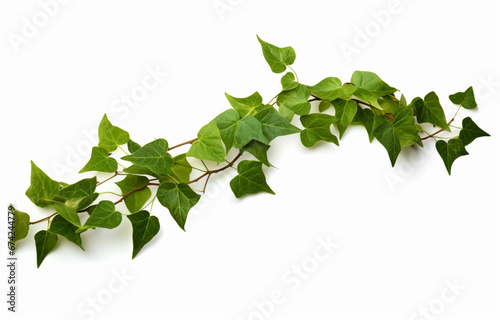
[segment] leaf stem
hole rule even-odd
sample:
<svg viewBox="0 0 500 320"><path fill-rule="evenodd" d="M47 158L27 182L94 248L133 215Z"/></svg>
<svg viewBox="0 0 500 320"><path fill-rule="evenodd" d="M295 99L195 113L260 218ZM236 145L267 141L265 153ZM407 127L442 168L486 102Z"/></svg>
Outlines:
<svg viewBox="0 0 500 320"><path fill-rule="evenodd" d="M428 135L428 136L421 138L422 141L433 137L442 132L446 130L445 129L441 129L433 133ZM448 122L448 126L449 125L455 120L455 117L457 113L456 113L454 117ZM458 110L457 111L458 113Z"/></svg>
<svg viewBox="0 0 500 320"><path fill-rule="evenodd" d="M210 170L201 175L195 179L194 179L190 181L186 182L186 184L189 184L197 182L206 176L209 176L215 173L221 172L222 171L230 167L241 157L242 153L241 151L236 157L225 166L218 169Z"/></svg>
<svg viewBox="0 0 500 320"><path fill-rule="evenodd" d="M199 139L197 138L190 140L168 148L168 152L169 151L184 145L191 144Z"/></svg>
<svg viewBox="0 0 500 320"><path fill-rule="evenodd" d="M112 176L101 182L97 183L97 186L99 186L108 181L112 179L118 175L119 175L118 171L116 171Z"/></svg>

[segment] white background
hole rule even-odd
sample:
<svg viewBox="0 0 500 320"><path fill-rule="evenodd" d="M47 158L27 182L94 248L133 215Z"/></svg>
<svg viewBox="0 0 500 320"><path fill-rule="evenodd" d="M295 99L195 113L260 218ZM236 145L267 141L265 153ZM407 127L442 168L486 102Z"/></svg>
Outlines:
<svg viewBox="0 0 500 320"><path fill-rule="evenodd" d="M450 178L431 141L425 141L425 149L404 151L393 169L384 148L378 143L369 144L364 128L349 128L338 147L325 143L309 150L301 145L298 135L278 138L270 149L270 160L276 168L267 169L268 182L277 195L260 194L236 201L227 183L234 171L212 179L206 195L187 220L186 233L179 229L167 211L157 203L153 210L163 226L158 236L132 261L131 227L126 218L118 229L89 231L83 237L86 253L63 238L37 271L33 235L46 225L36 225L18 246L18 313L13 316L1 302L2 319L99 319L385 319L426 319L419 314L429 308L429 319L499 319L499 137L499 8L495 1L359 1L210 0L178 1L67 1L46 21L39 1L2 1L0 7L1 205L5 213L10 202L36 220L52 212L35 207L23 194L29 185L31 159L52 178L72 182L85 176L76 174L90 156L88 132L96 129L103 114L107 113L112 123L129 131L133 139L141 143L164 136L171 145L194 138L200 127L229 106L223 92L242 98L258 90L267 102L280 90L280 76L273 74L265 61L255 34L278 46L293 46L298 55L294 67L303 83L312 85L329 75L348 81L353 70L372 70L411 99L435 90L450 117L455 109L446 96L474 85L480 109L461 112L461 117L472 116L475 122L493 137L479 139L468 147L470 155L457 160ZM166 72L135 108L124 107L120 99L137 91L150 68ZM37 16L39 27L16 46L12 41ZM0 267L1 301L7 300L7 269ZM353 45L356 38L359 51L349 56L342 52L342 44ZM339 244L329 253L320 247L318 239ZM295 265L307 270L301 279L292 273ZM6 217L1 220L2 244L6 237ZM223 3L231 9L219 13L214 5ZM279 302L271 304L270 297L281 291ZM459 283L455 292L448 289L451 282ZM124 272L128 278L121 281L115 274ZM6 257L6 245L1 245L0 256ZM314 254L321 252L322 262Z"/></svg>

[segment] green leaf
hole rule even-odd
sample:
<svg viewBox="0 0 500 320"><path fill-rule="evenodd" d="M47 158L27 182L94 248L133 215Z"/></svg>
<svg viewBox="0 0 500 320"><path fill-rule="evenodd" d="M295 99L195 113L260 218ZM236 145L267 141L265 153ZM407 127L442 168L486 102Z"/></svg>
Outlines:
<svg viewBox="0 0 500 320"><path fill-rule="evenodd" d="M160 228L160 224L158 218L155 216L150 216L148 211L143 210L136 213L127 216L132 225L133 231L132 239L133 237L133 249L132 258L133 260L140 250L159 232Z"/></svg>
<svg viewBox="0 0 500 320"><path fill-rule="evenodd" d="M282 106L289 109L298 115L306 115L310 112L311 106L310 102L308 101L311 95L311 91L308 86L300 84L297 87L291 90L281 92L277 98L277 102L280 107Z"/></svg>
<svg viewBox="0 0 500 320"><path fill-rule="evenodd" d="M352 96L357 89L355 85L349 84L344 84L343 86L341 80L335 77L329 77L324 79L314 86L310 87L313 95L318 97L324 100L332 101L336 99L340 99L347 100L352 97Z"/></svg>
<svg viewBox="0 0 500 320"><path fill-rule="evenodd" d="M233 108L238 112L241 118L242 118L248 115L254 115L260 110L264 107L261 96L257 91L250 96L245 98L236 98L226 93L224 94L228 100Z"/></svg>
<svg viewBox="0 0 500 320"><path fill-rule="evenodd" d="M247 194L253 194L261 192L267 192L272 194L276 194L272 190L268 185L266 181L265 176L262 169L262 163L256 161L244 160L239 163L237 169L238 175L230 181L230 186L235 196L239 198Z"/></svg>
<svg viewBox="0 0 500 320"><path fill-rule="evenodd" d="M297 133L301 131L300 129L294 126L284 117L279 114L276 109L271 107L260 111L254 116L260 121L262 128L262 132L269 142L277 137L292 134Z"/></svg>
<svg viewBox="0 0 500 320"><path fill-rule="evenodd" d="M134 164L129 167L123 169L123 170L125 173L141 175L147 175L158 178L161 176L153 172L149 169L145 167L139 166Z"/></svg>
<svg viewBox="0 0 500 320"><path fill-rule="evenodd" d="M366 101L376 107L379 107L378 98L387 95L395 93L397 89L390 86L382 80L375 73L363 71L355 71L352 76L351 81L357 88L354 95L361 99Z"/></svg>
<svg viewBox="0 0 500 320"><path fill-rule="evenodd" d="M183 182L188 182L190 179L190 175L192 171L193 168L189 162L187 160L186 155L185 153L177 156L173 158L174 162L171 173L178 181Z"/></svg>
<svg viewBox="0 0 500 320"><path fill-rule="evenodd" d="M447 123L445 114L443 109L435 92L431 92L425 96L424 100L420 99L416 99L412 102L415 106L416 111L417 119L419 123L430 123L451 132L449 125Z"/></svg>
<svg viewBox="0 0 500 320"><path fill-rule="evenodd" d="M468 117L462 120L462 129L459 134L459 138L463 143L464 146L467 146L477 138L487 136L491 136L476 125L470 117Z"/></svg>
<svg viewBox="0 0 500 320"><path fill-rule="evenodd" d="M195 192L185 183L178 184L171 182L164 182L160 184L157 194L159 202L169 210L172 216L179 226L184 230L184 228L188 213L192 207L196 205L200 198L200 195Z"/></svg>
<svg viewBox="0 0 500 320"><path fill-rule="evenodd" d="M262 48L264 56L271 69L275 73L281 73L285 71L287 66L292 64L295 60L296 56L294 49L290 47L279 48L262 40L257 36Z"/></svg>
<svg viewBox="0 0 500 320"><path fill-rule="evenodd" d="M293 118L295 115L295 113L291 110L283 106L279 106L278 111L279 114L284 117L287 121L291 122Z"/></svg>
<svg viewBox="0 0 500 320"><path fill-rule="evenodd" d="M92 203L99 195L95 192L97 184L97 177L92 177L94 178L83 179L75 183L76 184L69 185L63 188L58 192L58 196L64 199L66 204L73 207L78 210L84 209Z"/></svg>
<svg viewBox="0 0 500 320"><path fill-rule="evenodd" d="M335 118L337 119L336 124L339 130L340 139L343 135L348 126L350 125L354 118L357 112L357 102L350 100L344 100L339 99L332 101L332 103L335 109Z"/></svg>
<svg viewBox="0 0 500 320"><path fill-rule="evenodd" d="M121 223L122 219L122 214L115 210L115 206L112 201L105 200L98 203L96 208L94 209L92 213L83 226L78 229L76 233L80 233L90 228L101 228L112 229L117 227Z"/></svg>
<svg viewBox="0 0 500 320"><path fill-rule="evenodd" d="M56 212L69 222L78 227L81 225L80 219L78 215L78 213L77 206L70 202L66 202L56 201L54 200L51 205L56 211Z"/></svg>
<svg viewBox="0 0 500 320"><path fill-rule="evenodd" d="M380 107L384 113L395 113L400 107L400 102L396 100L394 96L387 95L380 98L377 101Z"/></svg>
<svg viewBox="0 0 500 320"><path fill-rule="evenodd" d="M116 159L109 157L109 153L106 149L99 147L93 147L92 150L91 157L87 164L78 172L82 173L90 171L107 172L113 172L117 171L118 167L118 163L117 163Z"/></svg>
<svg viewBox="0 0 500 320"><path fill-rule="evenodd" d="M255 140L253 140L245 146L242 150L245 151L249 152L251 154L258 160L267 166L268 166L272 165L268 162L267 152L270 147L271 146L267 145Z"/></svg>
<svg viewBox="0 0 500 320"><path fill-rule="evenodd" d="M374 138L374 132L379 125L384 122L385 122L385 120L383 116L375 115L372 110L368 109L366 109L358 108L358 111L354 120L352 121L359 121L366 128L370 142L372 142Z"/></svg>
<svg viewBox="0 0 500 320"><path fill-rule="evenodd" d="M467 109L473 109L477 108L477 104L475 98L473 90L473 87L471 86L464 92L458 92L454 94L449 96L449 98L451 102L457 105L459 105Z"/></svg>
<svg viewBox="0 0 500 320"><path fill-rule="evenodd" d="M210 123L201 128L197 135L198 139L194 142L192 144L188 152L187 151L187 156L197 158L197 159L213 161L217 162L221 162L225 160L225 151L221 139L221 135L219 129L215 120L212 120Z"/></svg>
<svg viewBox="0 0 500 320"><path fill-rule="evenodd" d="M247 116L242 119L241 120L239 115L235 110L229 109L219 115L215 118L218 127L220 131L221 137L226 147L226 152L228 152L230 148L234 146L238 149L242 148L252 140L256 140L268 145L269 142L262 132L262 126L259 120L258 120L253 116Z"/></svg>
<svg viewBox="0 0 500 320"><path fill-rule="evenodd" d="M319 112L323 112L325 111L332 106L332 105L331 101L327 100L321 100L321 101L318 107L319 111Z"/></svg>
<svg viewBox="0 0 500 320"><path fill-rule="evenodd" d="M27 234L28 236L30 221L30 216L26 213L18 210L14 210L13 212L14 216L14 242L16 242L22 239L26 238Z"/></svg>
<svg viewBox="0 0 500 320"><path fill-rule="evenodd" d="M98 146L104 149L109 152L115 151L119 147L117 146L125 144L130 140L129 133L117 127L112 125L108 119L105 113L102 119L98 129L99 142Z"/></svg>
<svg viewBox="0 0 500 320"><path fill-rule="evenodd" d="M134 213L142 209L142 208L150 198L152 194L150 188L146 187L149 183L149 179L143 176L127 175L124 179L120 181L115 183L120 189L123 195L129 194L124 201L126 206L130 213Z"/></svg>
<svg viewBox="0 0 500 320"><path fill-rule="evenodd" d="M157 139L145 145L135 152L133 154L122 157L123 160L129 161L137 165L145 167L149 169L153 172L159 175L166 175L170 173L173 165L173 160L170 154L167 153L168 145L167 141L164 139Z"/></svg>
<svg viewBox="0 0 500 320"><path fill-rule="evenodd" d="M58 236L50 231L41 230L35 234L35 241L37 257L37 268L39 268L45 258L55 247L58 241Z"/></svg>
<svg viewBox="0 0 500 320"><path fill-rule="evenodd" d="M81 235L75 232L79 229L71 223L66 220L60 215L56 215L52 220L50 224L50 228L49 231L55 234L61 235L71 242L75 244L84 250L82 244Z"/></svg>
<svg viewBox="0 0 500 320"><path fill-rule="evenodd" d="M282 89L283 87L282 91L285 91L290 90L296 88L299 84L299 83L295 81L295 75L291 72L287 72L281 79Z"/></svg>
<svg viewBox="0 0 500 320"><path fill-rule="evenodd" d="M331 126L335 120L334 116L323 114L309 114L311 115L301 116L300 120L305 129L300 133L300 136L302 144L307 147L311 147L320 141L332 142L338 146L338 140L336 136L331 133Z"/></svg>
<svg viewBox="0 0 500 320"><path fill-rule="evenodd" d="M393 126L396 133L400 140L400 144L401 148L417 144L423 147L420 136L418 135L418 131L415 125L415 121L412 110L409 108L401 108L393 114Z"/></svg>
<svg viewBox="0 0 500 320"><path fill-rule="evenodd" d="M29 187L26 192L26 196L36 205L40 207L46 207L50 205L54 194L57 194L60 186L59 183L53 180L49 177L31 161L31 183Z"/></svg>
<svg viewBox="0 0 500 320"><path fill-rule="evenodd" d="M377 140L384 146L388 154L391 161L392 166L394 166L397 158L401 150L401 145L399 137L393 125L386 121L380 123L374 131L374 135Z"/></svg>
<svg viewBox="0 0 500 320"><path fill-rule="evenodd" d="M141 145L135 142L132 139L129 139L128 143L127 141L127 147L130 153L134 153L135 152L141 148Z"/></svg>
<svg viewBox="0 0 500 320"><path fill-rule="evenodd" d="M468 153L466 150L462 141L458 139L451 139L447 142L440 140L436 142L436 148L444 163L449 174L451 175L451 168L453 163L458 157L468 155Z"/></svg>

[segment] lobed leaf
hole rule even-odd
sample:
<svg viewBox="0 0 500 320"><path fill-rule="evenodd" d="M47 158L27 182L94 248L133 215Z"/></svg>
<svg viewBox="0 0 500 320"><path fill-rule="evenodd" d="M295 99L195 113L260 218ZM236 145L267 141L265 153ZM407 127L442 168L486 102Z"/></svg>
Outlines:
<svg viewBox="0 0 500 320"><path fill-rule="evenodd" d="M414 99L413 103L415 107L416 111L417 119L419 123L430 123L448 131L451 132L449 125L447 123L446 117L443 109L435 92L431 92L425 96L424 101L420 98Z"/></svg>
<svg viewBox="0 0 500 320"><path fill-rule="evenodd" d="M132 225L133 232L132 236L133 240L133 246L132 259L136 258L135 257L144 246L153 239L154 236L159 232L160 228L160 224L158 218L150 215L148 211L143 210L136 213L126 216L130 221Z"/></svg>
<svg viewBox="0 0 500 320"><path fill-rule="evenodd" d="M297 133L301 131L300 129L292 125L285 117L281 116L275 108L270 107L260 111L254 116L260 121L262 128L262 132L269 142L277 137L292 134Z"/></svg>
<svg viewBox="0 0 500 320"><path fill-rule="evenodd" d="M105 113L98 128L98 133L99 141L98 146L104 149L109 152L113 152L117 149L119 145L127 144L130 138L128 132L117 127L112 125Z"/></svg>
<svg viewBox="0 0 500 320"><path fill-rule="evenodd" d="M121 223L122 219L122 214L115 210L115 206L112 201L104 200L99 202L94 210L83 226L79 228L76 232L80 233L90 228L101 228L112 229L117 227Z"/></svg>
<svg viewBox="0 0 500 320"><path fill-rule="evenodd" d="M50 227L49 231L55 234L61 235L71 242L75 244L85 251L82 245L81 234L77 233L78 227L69 222L60 215L56 215L52 220L50 224Z"/></svg>
<svg viewBox="0 0 500 320"><path fill-rule="evenodd" d="M266 181L265 176L262 169L262 163L256 161L244 160L239 163L237 169L238 175L230 181L230 186L233 192L237 198L241 197L248 194L253 194L261 192L267 192L272 194L276 194L272 190L268 185Z"/></svg>
<svg viewBox="0 0 500 320"><path fill-rule="evenodd" d="M337 120L335 123L339 130L339 134L341 139L346 130L353 120L357 112L357 103L351 100L344 100L339 99L332 101L332 103L335 109L335 117Z"/></svg>
<svg viewBox="0 0 500 320"><path fill-rule="evenodd" d="M298 115L306 115L310 112L311 106L310 102L308 101L311 95L311 91L308 86L300 84L297 87L291 90L281 92L277 98L277 102L279 106L287 108L293 112Z"/></svg>
<svg viewBox="0 0 500 320"><path fill-rule="evenodd" d="M219 129L215 120L212 120L210 123L201 128L197 136L198 140L192 143L191 147L187 153L187 156L197 158L197 159L213 161L217 162L221 162L225 160L225 156L226 154L222 143L221 136Z"/></svg>
<svg viewBox="0 0 500 320"><path fill-rule="evenodd" d="M158 188L157 195L159 202L169 210L172 216L179 226L184 230L184 228L188 213L192 207L196 205L200 198L200 195L195 192L185 183L181 183L177 184L172 182L162 182Z"/></svg>
<svg viewBox="0 0 500 320"><path fill-rule="evenodd" d="M130 155L122 157L123 160L129 161L139 166L146 167L154 173L160 175L166 175L170 173L173 165L173 160L170 154L167 153L168 147L168 142L164 139L157 139L145 145L135 152Z"/></svg>
<svg viewBox="0 0 500 320"><path fill-rule="evenodd" d="M449 96L450 101L455 104L463 107L467 109L473 109L477 108L477 104L475 98L472 86L471 86L464 92L458 92L454 94Z"/></svg>
<svg viewBox="0 0 500 320"><path fill-rule="evenodd" d="M355 71L351 78L351 82L356 86L356 90L353 94L357 97L368 102L374 106L379 108L378 98L395 93L397 89L390 86L382 80L381 80L379 76L372 72L360 71Z"/></svg>
<svg viewBox="0 0 500 320"><path fill-rule="evenodd" d="M490 135L477 126L470 117L468 117L463 119L462 124L462 129L459 134L459 138L463 143L464 146L467 146L477 138L481 137L490 136Z"/></svg>
<svg viewBox="0 0 500 320"><path fill-rule="evenodd" d="M300 84L295 80L295 75L291 72L288 72L281 78L282 90L283 91L291 90L295 88Z"/></svg>
<svg viewBox="0 0 500 320"><path fill-rule="evenodd" d="M107 172L116 172L118 168L118 164L115 158L110 157L109 153L106 149L99 147L93 147L92 150L90 159L87 163L78 173L82 173L90 171Z"/></svg>
<svg viewBox="0 0 500 320"><path fill-rule="evenodd" d="M274 73L281 73L285 71L287 66L292 64L295 60L296 56L294 49L292 47L288 47L280 48L266 42L261 39L257 36L258 39L262 47L262 49L265 59L271 68Z"/></svg>
<svg viewBox="0 0 500 320"><path fill-rule="evenodd" d="M468 153L466 150L462 141L458 139L451 139L447 142L440 140L436 142L436 148L444 163L449 174L451 175L451 167L454 162L458 157L468 155Z"/></svg>
<svg viewBox="0 0 500 320"><path fill-rule="evenodd" d="M311 115L301 116L300 120L305 129L300 133L300 138L303 145L307 147L311 147L320 141L332 142L338 146L338 140L336 136L331 133L331 127L335 120L334 116L323 114L309 114Z"/></svg>
<svg viewBox="0 0 500 320"><path fill-rule="evenodd" d="M233 108L238 112L241 118L242 118L248 115L254 115L260 110L264 107L261 96L257 91L248 97L242 98L236 98L226 93L224 94L228 100Z"/></svg>

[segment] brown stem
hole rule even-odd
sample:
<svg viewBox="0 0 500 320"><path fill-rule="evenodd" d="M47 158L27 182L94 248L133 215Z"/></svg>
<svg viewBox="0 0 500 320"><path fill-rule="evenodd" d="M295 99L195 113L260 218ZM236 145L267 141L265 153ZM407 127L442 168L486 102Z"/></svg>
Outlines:
<svg viewBox="0 0 500 320"><path fill-rule="evenodd" d="M55 213L51 214L51 215L36 221L28 223L31 225L43 222L44 221L48 220L58 214L56 211Z"/></svg>
<svg viewBox="0 0 500 320"><path fill-rule="evenodd" d="M188 182L186 183L189 184L197 182L206 176L209 176L215 173L217 173L226 169L230 167L241 157L242 153L240 152L236 157L225 166L218 169L212 170L210 170L204 173L195 179Z"/></svg>
<svg viewBox="0 0 500 320"><path fill-rule="evenodd" d="M184 145L191 144L199 139L197 138L190 140L179 144L172 147L168 148L168 151L172 150L176 148Z"/></svg>
<svg viewBox="0 0 500 320"><path fill-rule="evenodd" d="M369 103L366 102L355 98L354 98L349 99L356 102L356 103L365 105L371 107L375 107Z"/></svg>
<svg viewBox="0 0 500 320"><path fill-rule="evenodd" d="M422 141L433 137L438 134L444 131L446 129L441 129L425 137L421 138ZM448 123L449 126L455 119L453 117Z"/></svg>
<svg viewBox="0 0 500 320"><path fill-rule="evenodd" d="M118 175L118 171L116 171L113 176L112 176L101 182L97 183L97 186L99 186L115 177Z"/></svg>

